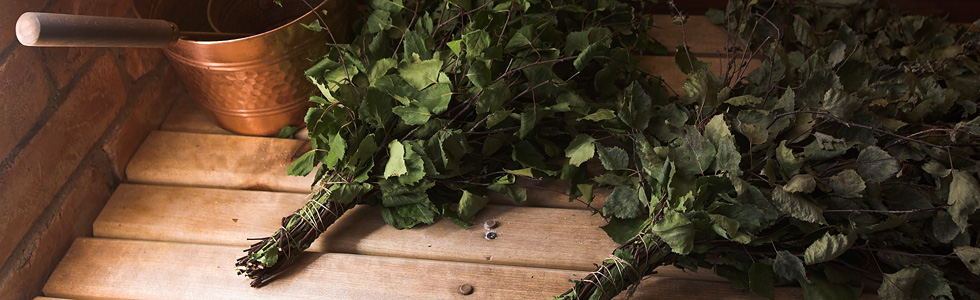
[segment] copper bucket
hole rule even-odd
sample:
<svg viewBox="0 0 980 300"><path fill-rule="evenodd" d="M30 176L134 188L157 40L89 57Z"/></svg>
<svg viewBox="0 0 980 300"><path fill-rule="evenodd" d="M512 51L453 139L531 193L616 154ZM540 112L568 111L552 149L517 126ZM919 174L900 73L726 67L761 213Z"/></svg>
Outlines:
<svg viewBox="0 0 980 300"><path fill-rule="evenodd" d="M27 46L55 47L162 47L189 91L214 123L232 132L249 135L273 135L285 126L301 124L314 86L304 78L304 71L330 50L328 44L347 42L355 5L354 0L326 0L315 6L308 4L307 0L282 0L283 7L277 7L272 0L214 0L206 1L134 0L134 7L143 20L123 18L67 15L27 12L18 19L16 27L18 41ZM319 20L329 29L317 32L303 27Z"/></svg>
<svg viewBox="0 0 980 300"><path fill-rule="evenodd" d="M246 33L247 37L227 40L207 41L180 39L163 50L184 82L190 94L195 98L211 120L221 127L236 133L248 135L274 135L284 126L301 124L308 106L308 99L314 87L302 73L330 50L328 45L334 37L337 42L347 42L351 19L354 14L355 2L347 0L325 0L311 10L309 5L301 0L284 0L280 8L270 0L227 0L193 1L135 0L134 5L139 16L145 19L161 19L173 21L181 30ZM331 31L316 32L303 27L319 19L312 11L318 12Z"/></svg>

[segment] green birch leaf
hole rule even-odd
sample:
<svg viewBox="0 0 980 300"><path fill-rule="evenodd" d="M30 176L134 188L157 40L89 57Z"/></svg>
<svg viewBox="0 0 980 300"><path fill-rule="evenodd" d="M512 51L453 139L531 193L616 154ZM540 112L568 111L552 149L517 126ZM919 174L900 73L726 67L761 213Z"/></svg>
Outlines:
<svg viewBox="0 0 980 300"><path fill-rule="evenodd" d="M403 60L407 61L416 58L423 60L428 60L432 59L432 53L426 46L425 37L414 31L410 30L406 30L404 34L403 44Z"/></svg>
<svg viewBox="0 0 980 300"><path fill-rule="evenodd" d="M476 87L483 88L492 83L491 72L488 67L489 61L483 60L474 60L470 62L470 67L466 76Z"/></svg>
<svg viewBox="0 0 980 300"><path fill-rule="evenodd" d="M521 203L526 201L527 197L526 193L526 189L515 185L515 176L509 174L497 178L495 182L488 187L488 189L505 195L509 197L517 203Z"/></svg>
<svg viewBox="0 0 980 300"><path fill-rule="evenodd" d="M492 128L510 117L512 110L499 110L490 114L486 117L487 119L485 126L487 129Z"/></svg>
<svg viewBox="0 0 980 300"><path fill-rule="evenodd" d="M373 162L373 155L377 152L378 146L376 142L373 133L364 137L360 142L357 149L355 151L350 160L350 165L359 166L369 161Z"/></svg>
<svg viewBox="0 0 980 300"><path fill-rule="evenodd" d="M813 192L816 187L816 181L812 175L808 174L798 174L794 175L784 187L785 191L793 193L809 193ZM862 191L864 187L862 180Z"/></svg>
<svg viewBox="0 0 980 300"><path fill-rule="evenodd" d="M611 218L608 224L601 227L614 242L620 244L625 243L640 233L646 223L647 219L645 218L635 218L629 219Z"/></svg>
<svg viewBox="0 0 980 300"><path fill-rule="evenodd" d="M742 106L753 107L762 103L764 99L751 95L743 95L737 96L726 100L723 102L735 106Z"/></svg>
<svg viewBox="0 0 980 300"><path fill-rule="evenodd" d="M808 47L812 48L814 43L815 38L810 28L810 24L802 17L798 15L793 15L794 19L793 26L793 32L798 40L804 47Z"/></svg>
<svg viewBox="0 0 980 300"><path fill-rule="evenodd" d="M806 271L803 261L796 256L785 250L777 251L777 255L773 263L773 269L774 273L785 279L804 283L811 283L811 281L807 278Z"/></svg>
<svg viewBox="0 0 980 300"><path fill-rule="evenodd" d="M439 82L440 72L442 65L442 61L438 59L429 59L431 60L426 60L404 63L401 64L398 69L399 76L417 90L422 90L431 85Z"/></svg>
<svg viewBox="0 0 980 300"><path fill-rule="evenodd" d="M852 169L847 169L828 179L828 184L835 194L841 197L848 198L860 198L862 197L861 193L865 190L866 186L864 181L858 173Z"/></svg>
<svg viewBox="0 0 980 300"><path fill-rule="evenodd" d="M804 156L807 161L819 161L831 159L839 157L845 153L850 148L843 139L839 139L820 132L814 132L812 136L816 139L804 148Z"/></svg>
<svg viewBox="0 0 980 300"><path fill-rule="evenodd" d="M397 67L398 63L393 59L389 58L385 58L375 62L371 67L370 71L368 72L368 76L369 82L373 85L376 80L386 75L392 69Z"/></svg>
<svg viewBox="0 0 980 300"><path fill-rule="evenodd" d="M585 116L577 119L578 121L585 120L597 122L616 118L616 114L614 111L607 109L600 109L595 112Z"/></svg>
<svg viewBox="0 0 980 300"><path fill-rule="evenodd" d="M696 232L694 224L682 213L671 211L664 213L664 219L652 226L652 231L669 245L672 252L682 255L687 255L694 247L694 237Z"/></svg>
<svg viewBox="0 0 980 300"><path fill-rule="evenodd" d="M931 223L933 237L942 243L949 243L961 233L961 229L953 220L950 214L946 211L937 211Z"/></svg>
<svg viewBox="0 0 980 300"><path fill-rule="evenodd" d="M581 200L587 204L591 204L594 199L594 185L590 183L583 184L576 184L576 186L582 195Z"/></svg>
<svg viewBox="0 0 980 300"><path fill-rule="evenodd" d="M702 70L696 72L686 79L684 86L682 88L685 94L682 98L685 105L696 103L708 107L717 107L719 104L717 97L720 90L720 80L717 75L707 70Z"/></svg>
<svg viewBox="0 0 980 300"><path fill-rule="evenodd" d="M712 64L699 61L694 54L690 52L690 47L686 48L683 46L678 46L676 49L675 59L675 63L681 72L685 74L690 74L694 72L699 71L706 70Z"/></svg>
<svg viewBox="0 0 980 300"><path fill-rule="evenodd" d="M346 150L346 142L341 136L338 132L330 137L329 142L329 150L323 162L324 166L328 168L334 168L340 160L344 157Z"/></svg>
<svg viewBox="0 0 980 300"><path fill-rule="evenodd" d="M773 111L782 111L786 112L791 111L795 108L795 101L796 95L793 89L786 89L785 93L774 103Z"/></svg>
<svg viewBox="0 0 980 300"><path fill-rule="evenodd" d="M456 55L459 56L461 52L461 46L462 40L454 40L446 43L447 47Z"/></svg>
<svg viewBox="0 0 980 300"><path fill-rule="evenodd" d="M808 222L820 224L828 224L822 214L823 210L815 204L798 195L787 192L782 186L777 186L773 190L772 196L774 205L781 211L797 219Z"/></svg>
<svg viewBox="0 0 980 300"><path fill-rule="evenodd" d="M721 10L714 8L709 8L705 14L705 16L710 23L717 25L722 25L725 21L725 12Z"/></svg>
<svg viewBox="0 0 980 300"><path fill-rule="evenodd" d="M704 135L714 146L716 150L716 154L712 167L715 171L726 171L738 176L742 175L742 171L739 165L741 161L741 153L737 148L735 144L735 139L730 130L729 126L725 121L723 116L719 114L713 117L704 128Z"/></svg>
<svg viewBox="0 0 980 300"><path fill-rule="evenodd" d="M643 130L647 128L650 119L652 106L652 101L650 97L643 89L639 83L633 82L625 90L621 98L621 105L618 116L624 123L632 128L639 130Z"/></svg>
<svg viewBox="0 0 980 300"><path fill-rule="evenodd" d="M894 177L900 169L900 165L899 161L877 146L868 146L862 150L858 156L857 161L858 166L857 169L858 173L869 182L878 183Z"/></svg>
<svg viewBox="0 0 980 300"><path fill-rule="evenodd" d="M525 177L529 177L533 178L534 176L531 168L525 168L523 169L513 170L509 170L505 169L504 171L509 174L513 174L513 175Z"/></svg>
<svg viewBox="0 0 980 300"><path fill-rule="evenodd" d="M500 110L503 105L509 100L511 100L511 92L504 81L498 81L483 89L480 95L474 103L477 112L480 113L496 112Z"/></svg>
<svg viewBox="0 0 980 300"><path fill-rule="evenodd" d="M427 123L432 116L427 108L421 106L414 103L410 106L398 106L392 109L393 113L399 116L404 123L410 125L422 125Z"/></svg>
<svg viewBox="0 0 980 300"><path fill-rule="evenodd" d="M287 125L282 128L276 135L277 138L282 138L287 139L292 138L292 137L300 128L301 127L293 126L289 126Z"/></svg>
<svg viewBox="0 0 980 300"><path fill-rule="evenodd" d="M391 12L383 10L373 10L365 22L365 26L369 33L376 33L381 32L388 28L392 27Z"/></svg>
<svg viewBox="0 0 980 300"><path fill-rule="evenodd" d="M485 207L489 200L486 196L477 195L468 191L464 190L458 206L458 214L460 218L464 221L468 221L472 219L478 211Z"/></svg>
<svg viewBox="0 0 980 300"><path fill-rule="evenodd" d="M912 266L901 269L897 272L889 274L885 274L881 284L878 290L878 295L883 299L924 299L933 296L940 296L944 295L952 299L951 290L947 280L943 278L941 272L928 266Z"/></svg>
<svg viewBox="0 0 980 300"><path fill-rule="evenodd" d="M483 30L477 30L467 32L464 36L463 34L462 40L466 47L466 58L478 57L482 56L485 49L489 47L491 42L489 33Z"/></svg>
<svg viewBox="0 0 980 300"><path fill-rule="evenodd" d="M537 124L541 117L542 117L537 108L533 108L520 114L520 126L518 132L518 138L523 139L529 134L530 134Z"/></svg>
<svg viewBox="0 0 980 300"><path fill-rule="evenodd" d="M805 161L804 159L795 155L790 149L786 147L786 142L784 139L776 149L776 157L783 175L789 178L794 175L797 174Z"/></svg>
<svg viewBox="0 0 980 300"><path fill-rule="evenodd" d="M760 261L754 261L748 273L749 287L751 292L758 296L769 299L774 299L774 279L775 275L773 270L773 266L766 262Z"/></svg>
<svg viewBox="0 0 980 300"><path fill-rule="evenodd" d="M613 216L617 218L626 219L634 218L640 215L642 210L642 206L636 189L632 187L622 185L620 186L616 186L610 194L606 197L606 201L602 209L603 215L609 216Z"/></svg>
<svg viewBox="0 0 980 300"><path fill-rule="evenodd" d="M399 176L408 172L408 170L405 161L405 148L403 144L397 140L393 140L388 144L389 152L389 157L383 173L383 178L389 178L395 176Z"/></svg>
<svg viewBox="0 0 980 300"><path fill-rule="evenodd" d="M374 8L378 11L399 12L404 6L402 0L370 0L370 6Z"/></svg>
<svg viewBox="0 0 980 300"><path fill-rule="evenodd" d="M583 71L588 64L596 54L598 48L597 44L591 44L583 51L573 60L573 67L578 71Z"/></svg>
<svg viewBox="0 0 980 300"><path fill-rule="evenodd" d="M968 221L970 215L974 213L980 206L980 185L971 173L959 170L952 170L952 181L949 188L949 194L947 210L952 217L953 221L959 226L962 232L966 232L970 225Z"/></svg>
<svg viewBox="0 0 980 300"><path fill-rule="evenodd" d="M830 261L840 256L850 248L854 241L854 239L842 234L831 234L827 231L823 236L810 244L806 249L804 253L804 261L807 265L811 265L820 263Z"/></svg>
<svg viewBox="0 0 980 300"><path fill-rule="evenodd" d="M330 201L342 204L347 204L362 196L373 189L372 185L365 183L360 184L352 183L350 184L337 184L333 185L329 188L330 192Z"/></svg>
<svg viewBox="0 0 980 300"><path fill-rule="evenodd" d="M591 43L589 39L591 28L584 31L571 32L566 36L565 43L562 54L567 56L576 52L582 51L586 49Z"/></svg>
<svg viewBox="0 0 980 300"><path fill-rule="evenodd" d="M810 300L858 300L862 292L862 288L851 286L847 284L840 284L834 283L821 276L811 276L811 283L804 282L800 282L803 292L803 299ZM890 298L882 298L886 299Z"/></svg>
<svg viewBox="0 0 980 300"><path fill-rule="evenodd" d="M421 91L419 95L419 103L435 116L446 111L451 100L452 92L450 83L437 83Z"/></svg>
<svg viewBox="0 0 980 300"><path fill-rule="evenodd" d="M511 51L518 50L525 48L533 47L531 40L529 37L533 37L534 25L529 25L522 28L512 36L505 47L505 50Z"/></svg>
<svg viewBox="0 0 980 300"><path fill-rule="evenodd" d="M605 147L600 145L596 150L598 154L601 163L606 170L622 170L628 168L629 160L629 156L627 152L621 148L617 147Z"/></svg>
<svg viewBox="0 0 980 300"><path fill-rule="evenodd" d="M739 227L739 222L733 219L723 215L717 214L708 214L709 219L712 223L712 229L721 236L725 238L730 239L738 233Z"/></svg>
<svg viewBox="0 0 980 300"><path fill-rule="evenodd" d="M316 150L311 150L301 156L290 165L286 170L288 175L293 176L307 176L315 168L316 164Z"/></svg>
<svg viewBox="0 0 980 300"><path fill-rule="evenodd" d="M360 119L369 124L378 127L385 127L388 122L393 118L392 108L394 104L394 100L390 96L379 89L374 87L369 87L365 89L364 97L361 104L358 108L358 112Z"/></svg>
<svg viewBox="0 0 980 300"><path fill-rule="evenodd" d="M702 174L711 166L714 161L716 153L715 147L708 139L704 137L692 126L686 126L682 128L685 132L684 136L679 137L679 146L671 149L669 156L677 168L678 174L685 177L690 177L695 175Z"/></svg>
<svg viewBox="0 0 980 300"><path fill-rule="evenodd" d="M404 160L407 170L406 172L396 176L399 183L403 185L413 185L417 183L425 177L426 162L420 154L420 152L424 154L424 150L421 145L414 141L406 141L404 152ZM431 167L431 162L428 163Z"/></svg>
<svg viewBox="0 0 980 300"><path fill-rule="evenodd" d="M833 67L839 64L844 61L846 55L846 51L847 45L839 40L835 40L829 47L829 51L827 61L829 66Z"/></svg>
<svg viewBox="0 0 980 300"><path fill-rule="evenodd" d="M569 160L569 164L577 167L582 163L592 158L595 154L595 139L588 135L582 134L578 134L569 144L569 145L565 150L565 155Z"/></svg>
<svg viewBox="0 0 980 300"><path fill-rule="evenodd" d="M960 259L967 268L971 272L976 275L980 276L980 248L974 247L962 246L960 247L956 247L954 251L959 259Z"/></svg>

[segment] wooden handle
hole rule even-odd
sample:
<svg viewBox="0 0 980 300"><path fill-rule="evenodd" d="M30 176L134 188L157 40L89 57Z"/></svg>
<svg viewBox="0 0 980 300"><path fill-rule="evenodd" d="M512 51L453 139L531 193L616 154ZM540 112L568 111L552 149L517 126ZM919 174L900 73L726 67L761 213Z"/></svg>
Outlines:
<svg viewBox="0 0 980 300"><path fill-rule="evenodd" d="M178 40L179 31L176 25L170 22L162 20L149 20L126 18L91 16L28 12L21 15L16 24L16 34L19 41L25 46L46 47L138 47L153 48L166 47Z"/></svg>

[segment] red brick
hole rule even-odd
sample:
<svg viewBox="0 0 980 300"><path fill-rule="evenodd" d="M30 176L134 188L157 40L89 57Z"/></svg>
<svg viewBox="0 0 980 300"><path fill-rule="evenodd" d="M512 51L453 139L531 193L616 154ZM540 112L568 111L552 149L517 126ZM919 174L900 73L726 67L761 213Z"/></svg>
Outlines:
<svg viewBox="0 0 980 300"><path fill-rule="evenodd" d="M70 48L47 47L43 48L39 48L41 52L42 60L53 76L59 89L64 88L76 75L80 68L90 61L91 59L99 49L97 48Z"/></svg>
<svg viewBox="0 0 980 300"><path fill-rule="evenodd" d="M46 5L47 1L43 0L17 0L9 1L2 1L0 12L0 24L3 24L3 30L0 30L0 49L5 48L12 43L16 43L16 33L13 27L20 15L25 12L41 10Z"/></svg>
<svg viewBox="0 0 980 300"><path fill-rule="evenodd" d="M91 68L78 82L74 90L70 92L67 99L24 148L17 155L6 169L0 171L0 214L0 261L6 261L15 246L24 236L31 224L44 209L105 131L127 99L122 80L111 56L105 55L96 60Z"/></svg>
<svg viewBox="0 0 980 300"><path fill-rule="evenodd" d="M9 270L8 277L0 285L0 295L4 295L4 299L31 299L39 294L46 280L76 237L92 236L92 224L110 196L110 187L94 167L88 167L77 180L68 184L73 186L58 209L41 217L46 219L27 236L28 242L23 250L13 262L13 268Z"/></svg>
<svg viewBox="0 0 980 300"><path fill-rule="evenodd" d="M134 80L140 78L154 69L160 62L164 58L162 50L149 48L126 48L123 52L126 69L129 74Z"/></svg>
<svg viewBox="0 0 980 300"><path fill-rule="evenodd" d="M6 157L10 154L10 150L19 142L33 125L41 112L47 104L50 91L49 85L40 62L37 57L35 49L24 47L17 47L0 65L0 158Z"/></svg>
<svg viewBox="0 0 980 300"><path fill-rule="evenodd" d="M137 105L131 114L120 124L118 129L102 148L108 154L113 163L114 170L119 178L125 178L125 168L131 158L146 137L151 131L159 128L182 88L175 72L169 67L161 69L158 77L136 93Z"/></svg>
<svg viewBox="0 0 980 300"><path fill-rule="evenodd" d="M100 49L79 47L67 48L55 47L53 48L42 48L43 60L48 68L55 77L58 88L62 88L68 84L82 66L86 64ZM78 15L113 16L125 16L131 7L131 1L99 0L63 0L54 4L47 12Z"/></svg>

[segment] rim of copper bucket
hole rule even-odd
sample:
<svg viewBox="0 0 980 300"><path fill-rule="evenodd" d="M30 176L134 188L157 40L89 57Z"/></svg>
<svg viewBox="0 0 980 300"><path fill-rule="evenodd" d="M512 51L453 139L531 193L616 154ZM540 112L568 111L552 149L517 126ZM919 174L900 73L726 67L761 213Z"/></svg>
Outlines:
<svg viewBox="0 0 980 300"><path fill-rule="evenodd" d="M311 15L319 15L318 10L328 2L338 0L323 0L318 3L310 10L294 18L290 21L277 27L271 28L258 33L248 35L244 37L231 39L201 41L203 40L192 40L180 39L180 42L186 42L198 44L216 44L229 43L249 39L253 39L272 34L284 28L295 24ZM134 5L133 9L137 17L143 19L149 19L158 18L160 6L158 4L162 2L156 0L134 0ZM210 7L214 0L208 0L205 10L206 18L211 29L217 32L222 32L212 24L211 19L212 19ZM148 16L143 16L141 13L137 3L141 4L148 1L149 9ZM355 1L344 1L342 8L345 8Z"/></svg>

